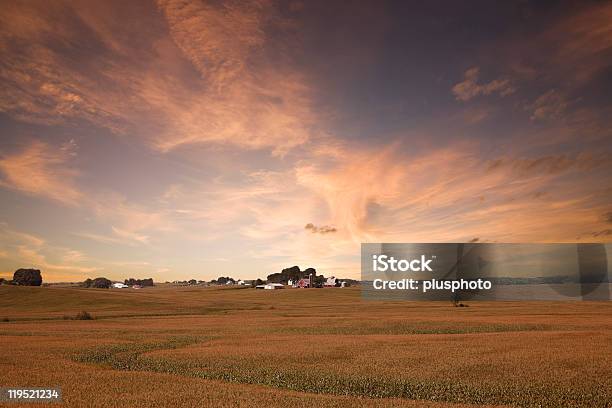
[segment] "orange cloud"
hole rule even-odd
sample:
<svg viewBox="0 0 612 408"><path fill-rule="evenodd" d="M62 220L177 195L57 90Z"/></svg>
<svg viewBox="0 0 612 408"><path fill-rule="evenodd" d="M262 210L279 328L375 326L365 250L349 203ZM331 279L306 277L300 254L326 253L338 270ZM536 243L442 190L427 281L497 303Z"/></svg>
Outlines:
<svg viewBox="0 0 612 408"><path fill-rule="evenodd" d="M488 95L496 93L503 97L515 92L515 90L508 79L496 79L489 82L480 84L478 80L480 69L477 67L472 67L465 72L463 81L453 86L452 91L458 100L467 101L479 95Z"/></svg>
<svg viewBox="0 0 612 408"><path fill-rule="evenodd" d="M556 174L572 169L583 171L590 171L599 168L608 168L612 167L612 154L605 152L581 152L580 154L574 155L550 155L533 158L501 158L489 162L487 169L489 171L493 171L503 167L509 168L516 174L523 176L527 175Z"/></svg>
<svg viewBox="0 0 612 408"><path fill-rule="evenodd" d="M269 18L274 11L270 2L256 1L247 3L232 1L216 4L202 2L173 0L158 0L158 5L166 17L172 38L186 56L215 90L222 91L234 81L241 79L249 73L246 69L247 59L253 51L263 46L265 42L263 27L265 20Z"/></svg>
<svg viewBox="0 0 612 408"><path fill-rule="evenodd" d="M363 151L346 149L344 155L331 167L304 166L297 169L298 182L323 198L330 209L330 223L338 227L338 238L354 242L394 242L467 241L478 235L481 240L509 242L571 241L597 230L605 226L600 216L608 207L610 193L594 179L578 185L572 180L583 172L606 171L612 162L607 154L584 152L573 157L559 156L546 156L530 159L518 157L500 159L489 162L480 160L471 145L452 145L445 148L435 148L408 159L396 148ZM542 190L548 190L550 194L543 195Z"/></svg>
<svg viewBox="0 0 612 408"><path fill-rule="evenodd" d="M72 160L76 153L76 145L73 140L58 147L39 141L34 141L21 151L0 157L0 186L22 192L30 195L52 200L69 207L80 207L88 210L99 218L111 224L112 236L108 239L130 244L149 244L149 236L141 231L153 231L160 232L174 229L173 222L168 216L153 208L147 208L127 201L122 195L107 191L83 192L77 183L80 172L73 166Z"/></svg>
<svg viewBox="0 0 612 408"><path fill-rule="evenodd" d="M0 12L0 47L3 58L0 110L20 120L45 124L66 124L76 119L83 120L121 135L139 137L155 149L166 151L190 144L220 144L249 149L268 149L279 156L310 140L316 117L312 105L309 86L302 74L283 61L268 61L264 53L267 42L264 32L264 24L284 25L273 6L265 2L210 4L181 1L159 1L165 21L159 21L160 15L151 10L146 14L134 6L125 8L141 25L117 25L108 5L95 5L95 14L80 4L57 3L55 13L39 6L3 8ZM100 40L103 48L86 56L89 62L86 70L66 55L80 54L82 49L72 49L84 39L83 30ZM80 20L80 29L64 20L72 13ZM125 42L124 38L140 38L137 43ZM29 22L27 30L14 21ZM149 34L145 39L138 36L143 29Z"/></svg>
<svg viewBox="0 0 612 408"><path fill-rule="evenodd" d="M566 97L563 94L556 90L550 90L540 96L532 103L526 106L526 109L533 112L531 118L533 120L556 119L560 118L567 108L569 104Z"/></svg>
<svg viewBox="0 0 612 408"><path fill-rule="evenodd" d="M4 223L0 223L0 245L8 250L3 253L3 257L16 267L21 267L25 266L43 269L43 272L49 272L45 276L48 278L58 279L67 278L72 279L84 273L90 273L100 269L90 265L86 256L81 252L68 248L56 246L37 236L11 229ZM8 277L13 277L9 273Z"/></svg>
<svg viewBox="0 0 612 408"><path fill-rule="evenodd" d="M248 148L270 148L277 154L284 154L289 150L308 141L310 137L309 130L316 120L311 106L309 89L299 72L278 61L273 63L260 57L266 45L264 25L279 19L271 2L208 4L196 2L170 1L163 0L158 2L166 17L173 41L200 73L206 92L185 92L180 100L187 101L184 105L159 96L160 92L167 95L171 93L151 83L144 90L148 101L164 101L159 107L159 112L164 112L173 128L173 132L166 132L154 142L162 150L168 150L184 144L203 142L220 142Z"/></svg>
<svg viewBox="0 0 612 408"><path fill-rule="evenodd" d="M67 165L72 156L71 145L65 145L61 148L56 148L39 141L35 141L20 152L0 158L0 171L3 177L1 184L6 187L19 190L28 194L44 196L70 206L78 206L82 196L74 184L74 181L78 174L76 170L69 167Z"/></svg>
<svg viewBox="0 0 612 408"><path fill-rule="evenodd" d="M548 30L544 34L542 38L549 50L554 50L554 62L560 67L572 70L571 80L579 82L588 81L597 73L609 66L610 51L612 47L612 4L608 2L601 2L585 7L577 13L573 13L557 22Z"/></svg>
<svg viewBox="0 0 612 408"><path fill-rule="evenodd" d="M312 233L325 234L338 232L336 228L328 225L317 226L311 223L307 223L304 228Z"/></svg>

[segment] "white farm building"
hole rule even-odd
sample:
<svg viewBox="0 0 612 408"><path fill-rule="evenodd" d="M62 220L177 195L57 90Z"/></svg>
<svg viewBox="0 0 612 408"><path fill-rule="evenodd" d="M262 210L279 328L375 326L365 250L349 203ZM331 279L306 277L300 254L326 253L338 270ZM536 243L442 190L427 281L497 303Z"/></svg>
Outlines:
<svg viewBox="0 0 612 408"><path fill-rule="evenodd" d="M284 285L280 283L269 283L264 286L264 289L271 290L280 289L284 289Z"/></svg>

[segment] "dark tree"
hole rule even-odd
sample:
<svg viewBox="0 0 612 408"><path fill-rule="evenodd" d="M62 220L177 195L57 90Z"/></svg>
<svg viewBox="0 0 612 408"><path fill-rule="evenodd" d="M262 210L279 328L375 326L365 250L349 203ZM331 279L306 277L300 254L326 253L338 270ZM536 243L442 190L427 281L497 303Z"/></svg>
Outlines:
<svg viewBox="0 0 612 408"><path fill-rule="evenodd" d="M144 287L147 286L154 286L154 283L152 278L143 279L139 279L129 278L130 279L125 279L124 283L129 286L139 285Z"/></svg>
<svg viewBox="0 0 612 408"><path fill-rule="evenodd" d="M42 280L41 271L36 269L19 269L14 273L13 280L14 284L18 285L27 286L39 286L42 284Z"/></svg>
<svg viewBox="0 0 612 408"><path fill-rule="evenodd" d="M323 275L319 275L314 277L314 281L312 285L313 287L322 288L325 282L326 281L324 276Z"/></svg>
<svg viewBox="0 0 612 408"><path fill-rule="evenodd" d="M296 281L303 278L307 278L311 275L316 277L316 270L313 268L307 268L302 272L298 266L294 266L287 268L283 269L280 273L271 274L267 276L267 281L273 283L281 283L286 284L289 280Z"/></svg>
<svg viewBox="0 0 612 408"><path fill-rule="evenodd" d="M96 288L105 288L107 289L111 287L112 283L109 279L103 277L99 277L94 279L91 283L91 287Z"/></svg>
<svg viewBox="0 0 612 408"><path fill-rule="evenodd" d="M307 268L303 271L304 276L307 277L311 275L314 277L316 277L316 269L311 267Z"/></svg>
<svg viewBox="0 0 612 408"><path fill-rule="evenodd" d="M267 276L267 281L271 283L281 283L286 284L290 280L297 280L302 277L303 273L298 266L293 266L288 268L284 268L280 273L274 273Z"/></svg>

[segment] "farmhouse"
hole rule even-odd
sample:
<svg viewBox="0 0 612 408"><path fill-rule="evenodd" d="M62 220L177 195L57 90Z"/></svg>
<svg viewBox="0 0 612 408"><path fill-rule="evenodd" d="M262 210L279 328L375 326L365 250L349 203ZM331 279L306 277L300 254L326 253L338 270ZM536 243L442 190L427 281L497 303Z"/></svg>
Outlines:
<svg viewBox="0 0 612 408"><path fill-rule="evenodd" d="M284 289L284 285L280 283L269 283L265 285L264 284L264 289L271 290L280 289Z"/></svg>
<svg viewBox="0 0 612 408"><path fill-rule="evenodd" d="M246 286L251 286L257 281L255 280L241 279L236 282L237 285Z"/></svg>
<svg viewBox="0 0 612 408"><path fill-rule="evenodd" d="M113 288L120 288L118 289L125 288L129 288L129 286L123 283L117 282L112 285Z"/></svg>
<svg viewBox="0 0 612 408"><path fill-rule="evenodd" d="M347 286L347 282L346 281L342 281L337 278L333 276L328 278L327 278L323 285L325 287L339 287L343 288Z"/></svg>
<svg viewBox="0 0 612 408"><path fill-rule="evenodd" d="M333 287L337 286L338 280L333 275L332 277L328 277L324 283L324 287Z"/></svg>

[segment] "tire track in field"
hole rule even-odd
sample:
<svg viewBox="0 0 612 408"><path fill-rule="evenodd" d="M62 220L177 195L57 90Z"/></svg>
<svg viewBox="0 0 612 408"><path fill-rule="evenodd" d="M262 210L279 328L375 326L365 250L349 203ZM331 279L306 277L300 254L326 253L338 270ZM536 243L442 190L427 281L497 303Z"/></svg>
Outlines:
<svg viewBox="0 0 612 408"><path fill-rule="evenodd" d="M239 365L210 365L195 361L182 361L151 357L144 355L154 351L171 350L186 347L211 339L211 337L172 337L162 341L138 343L130 343L101 347L84 351L73 356L73 360L78 362L103 365L118 370L143 371L163 373L236 383L262 385L295 391L321 394L346 395L376 398L401 398L414 400L491 405L508 405L522 407L608 407L612 405L612 397L604 390L559 389L554 387L538 386L521 386L514 384L502 384L481 387L453 382L426 380L386 378L375 378L356 375L350 376L321 372L308 372L281 367L273 369L254 362L243 363Z"/></svg>

